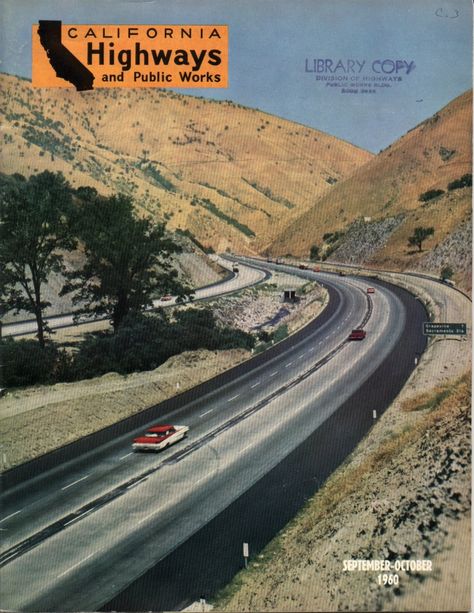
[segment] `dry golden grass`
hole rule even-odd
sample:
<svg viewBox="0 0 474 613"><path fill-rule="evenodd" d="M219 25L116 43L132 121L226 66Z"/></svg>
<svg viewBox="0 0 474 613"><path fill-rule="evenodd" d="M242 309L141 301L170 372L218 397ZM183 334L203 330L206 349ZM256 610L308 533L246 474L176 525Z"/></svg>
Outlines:
<svg viewBox="0 0 474 613"><path fill-rule="evenodd" d="M442 189L446 191L448 183L472 171L472 154L471 150L472 132L471 118L472 112L472 91L468 91L457 98L433 116L409 132L319 199L310 209L283 231L271 245L270 249L276 256L291 253L297 256L306 256L312 244L322 245L324 233L344 229L356 218L366 216L378 219L403 213L407 216L405 221L394 233L384 249L378 255L376 261L389 261L394 267L408 264L418 257L407 246L408 237L416 226L435 226L435 235L423 246L430 249L469 216L471 204L470 189L447 193L441 198L424 203L419 201L419 195L431 189ZM443 149L454 152L451 158L443 160L441 153Z"/></svg>
<svg viewBox="0 0 474 613"><path fill-rule="evenodd" d="M29 174L46 170L61 170L74 186L91 185L102 192L124 191L132 194L143 212L168 221L169 228L187 228L203 243L221 252L227 247L250 253L273 239L288 224L314 203L314 199L332 189L331 178L341 181L374 156L368 152L319 131L252 109L224 101L214 101L176 94L165 90L98 90L82 94L69 90L34 90L27 81L11 76L1 75L5 141L0 144L4 172ZM200 203L192 205L193 199L208 200L226 215L247 226L255 233L255 237L244 235L234 223L225 221ZM37 146L30 137L32 129L59 141L53 157L47 145ZM149 162L174 189L167 189L143 168Z"/></svg>
<svg viewBox="0 0 474 613"><path fill-rule="evenodd" d="M441 385L443 386L438 386L432 391L428 392L424 392L412 398L407 399L401 403L401 410L406 412L421 411L428 409L436 408L442 400L443 400L453 392L453 389L451 385Z"/></svg>

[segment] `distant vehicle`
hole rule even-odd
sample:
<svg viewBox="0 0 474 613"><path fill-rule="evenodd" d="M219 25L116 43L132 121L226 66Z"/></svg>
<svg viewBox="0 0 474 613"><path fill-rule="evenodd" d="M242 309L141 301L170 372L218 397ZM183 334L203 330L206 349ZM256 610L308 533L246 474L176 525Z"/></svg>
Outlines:
<svg viewBox="0 0 474 613"><path fill-rule="evenodd" d="M375 293L375 289L372 287L368 287L367 290L367 294L371 294Z"/></svg>
<svg viewBox="0 0 474 613"><path fill-rule="evenodd" d="M345 273L342 271L340 271L338 272L339 276L345 276Z"/></svg>
<svg viewBox="0 0 474 613"><path fill-rule="evenodd" d="M361 329L353 329L348 338L348 340L362 340L366 338L366 331Z"/></svg>
<svg viewBox="0 0 474 613"><path fill-rule="evenodd" d="M305 263L300 263L298 267L300 269L304 270L308 270L308 265L304 264Z"/></svg>
<svg viewBox="0 0 474 613"><path fill-rule="evenodd" d="M153 451L160 451L170 446L186 437L189 427L181 425L155 425L148 429L145 434L133 440L132 446L134 450Z"/></svg>
<svg viewBox="0 0 474 613"><path fill-rule="evenodd" d="M236 265L235 264L232 268L232 272L235 273L239 273L239 267Z"/></svg>
<svg viewBox="0 0 474 613"><path fill-rule="evenodd" d="M168 301L172 300L172 296L168 294L166 295L165 295L161 297L161 301Z"/></svg>
<svg viewBox="0 0 474 613"><path fill-rule="evenodd" d="M441 280L443 283L448 285L452 287L455 287L455 282L450 279L445 278L441 278Z"/></svg>
<svg viewBox="0 0 474 613"><path fill-rule="evenodd" d="M320 267L314 267L313 270L313 272L320 272Z"/></svg>

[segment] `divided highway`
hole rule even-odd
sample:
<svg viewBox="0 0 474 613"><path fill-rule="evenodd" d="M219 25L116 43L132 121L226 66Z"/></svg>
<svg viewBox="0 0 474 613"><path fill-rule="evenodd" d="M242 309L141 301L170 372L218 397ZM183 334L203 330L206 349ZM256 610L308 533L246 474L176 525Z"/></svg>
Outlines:
<svg viewBox="0 0 474 613"><path fill-rule="evenodd" d="M157 455L132 453L131 439L145 429L142 425L43 472L40 462L29 467L29 477L5 492L1 497L2 515L0 519L3 541L0 559L2 578L1 596L3 608L26 611L61 611L97 610L172 552L178 551L192 537L258 485L317 433L324 430L372 376L396 354L392 383L399 388L412 369L415 353L423 351L425 341L420 337L423 308L406 293L385 284L371 281L376 293L368 297L366 280L300 271L300 276L321 281L329 290L330 304L319 318L297 334L263 354L217 378L199 392L183 395L183 402L171 409L167 403L157 406L149 423L180 423L190 426L189 439ZM156 598L148 608L175 608L196 596L189 593L176 593L164 604L158 597L161 586L154 584ZM361 423L370 423L373 411L360 402L348 407ZM362 326L368 332L364 342L347 342L350 330ZM326 455L337 455L341 452L326 441ZM391 381L385 380L381 395L385 402ZM292 472L289 478L298 482L298 474ZM266 520L255 515L255 524ZM281 498L282 511L288 502Z"/></svg>

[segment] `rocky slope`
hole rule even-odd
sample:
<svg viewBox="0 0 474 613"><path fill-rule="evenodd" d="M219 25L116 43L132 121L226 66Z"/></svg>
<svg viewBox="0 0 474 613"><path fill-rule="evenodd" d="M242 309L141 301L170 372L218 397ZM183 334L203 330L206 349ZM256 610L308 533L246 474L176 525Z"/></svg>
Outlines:
<svg viewBox="0 0 474 613"><path fill-rule="evenodd" d="M456 383L438 389L433 393L415 397L400 406L401 413L389 429L378 427L377 437L372 433L369 438L369 451L359 448L348 463L336 472L299 515L252 563L249 572L243 571L215 602L216 610L235 611L321 611L409 610L402 603L417 602L417 591L423 589L424 600L419 610L467 610L470 602L469 588L468 551L459 545L469 537L470 487L470 378L465 377ZM432 572L401 572L399 585L379 586L376 572L348 572L343 570L343 559L432 560ZM443 596L446 588L450 596L450 602Z"/></svg>
<svg viewBox="0 0 474 613"><path fill-rule="evenodd" d="M471 150L472 132L472 90L455 99L437 113L410 131L358 170L344 182L340 182L278 237L270 246L270 253L277 255L291 253L297 256L309 256L311 245L315 244L322 248L322 254L329 252L329 259L366 263L401 269L416 267L423 257L425 268L428 260L406 243L416 226L434 227L436 233L423 244L423 251L430 251L458 230L463 222L470 217L472 187L448 189L449 184L472 172L472 154ZM334 252L323 237L329 233L339 232L351 238L354 221L360 231L357 240L350 242L338 252ZM403 216L401 222L385 229L382 243L374 249L372 242L373 224L399 219ZM460 277L466 277L466 268L457 266ZM428 192L435 193L440 192L432 197L419 198ZM344 236L338 243L344 245ZM455 252L452 259L459 259ZM433 260L433 268L439 265ZM457 249L457 241L452 245Z"/></svg>

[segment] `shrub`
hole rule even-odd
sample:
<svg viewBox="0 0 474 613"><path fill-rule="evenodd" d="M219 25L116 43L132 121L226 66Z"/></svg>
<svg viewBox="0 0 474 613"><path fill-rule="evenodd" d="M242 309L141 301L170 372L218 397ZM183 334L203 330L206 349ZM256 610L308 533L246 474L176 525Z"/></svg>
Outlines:
<svg viewBox="0 0 474 613"><path fill-rule="evenodd" d="M344 232L342 231L335 231L337 232L333 232L325 233L323 236L323 240L327 243L332 244L334 243L344 236Z"/></svg>
<svg viewBox="0 0 474 613"><path fill-rule="evenodd" d="M51 382L54 377L53 373L57 364L59 353L55 346L51 344L47 344L43 349L37 340L22 340L16 341L10 338L0 342L0 362L3 366L3 380L0 384L9 387L23 386Z"/></svg>
<svg viewBox="0 0 474 613"><path fill-rule="evenodd" d="M273 337L273 334L267 331L262 329L257 334L257 336L258 340L264 343L267 343L271 341Z"/></svg>
<svg viewBox="0 0 474 613"><path fill-rule="evenodd" d="M469 173L464 175L460 178L453 181L449 183L447 187L448 191L453 191L451 190L459 189L473 185L472 184L472 174Z"/></svg>
<svg viewBox="0 0 474 613"><path fill-rule="evenodd" d="M313 244L310 249L310 260L314 261L318 260L319 256L319 247L315 244Z"/></svg>
<svg viewBox="0 0 474 613"><path fill-rule="evenodd" d="M87 338L81 345L74 359L74 371L77 379L94 377L111 371L123 374L140 371L153 370L163 363L170 357L185 351L201 349L213 350L235 348L252 348L255 342L253 336L237 329L217 327L212 311L206 309L190 309L176 313L174 321L170 321L164 313L146 315L139 313L129 314L114 334L104 333Z"/></svg>
<svg viewBox="0 0 474 613"><path fill-rule="evenodd" d="M443 267L441 271L440 276L442 280L451 279L454 274L454 271L451 266L447 265L448 266Z"/></svg>
<svg viewBox="0 0 474 613"><path fill-rule="evenodd" d="M282 324L276 329L274 333L273 338L275 342L278 342L284 339L288 336L288 328L286 324Z"/></svg>
<svg viewBox="0 0 474 613"><path fill-rule="evenodd" d="M88 378L111 372L117 372L122 374L137 371L154 369L175 353L166 343L161 341L166 329L164 318L157 316L148 317L141 314L129 314L114 334L102 333L89 337L81 343L79 350L74 359L74 368L77 379Z"/></svg>
<svg viewBox="0 0 474 613"><path fill-rule="evenodd" d="M428 237L433 235L435 231L433 227L420 227L415 227L413 235L408 238L408 245L413 246L418 246L420 253L422 250L422 244Z"/></svg>
<svg viewBox="0 0 474 613"><path fill-rule="evenodd" d="M426 192L422 193L419 197L419 201L424 202L428 201L437 197L445 193L444 190L437 189L435 190L429 190Z"/></svg>
<svg viewBox="0 0 474 613"><path fill-rule="evenodd" d="M451 150L441 146L439 149L439 154L441 158L443 161L447 161L452 157L453 157L456 152L456 150Z"/></svg>

